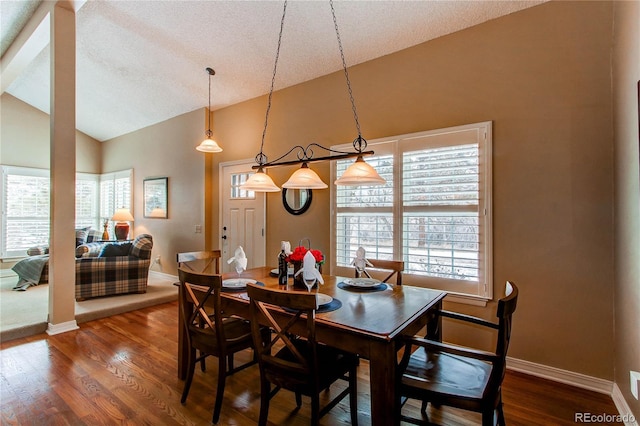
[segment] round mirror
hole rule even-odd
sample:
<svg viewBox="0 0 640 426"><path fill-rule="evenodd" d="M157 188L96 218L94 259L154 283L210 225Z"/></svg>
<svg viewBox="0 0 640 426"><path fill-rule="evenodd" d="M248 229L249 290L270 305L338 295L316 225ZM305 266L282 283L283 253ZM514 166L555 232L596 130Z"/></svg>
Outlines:
<svg viewBox="0 0 640 426"><path fill-rule="evenodd" d="M282 198L285 209L290 213L294 215L299 215L307 211L310 206L312 199L312 189L292 189L282 188Z"/></svg>

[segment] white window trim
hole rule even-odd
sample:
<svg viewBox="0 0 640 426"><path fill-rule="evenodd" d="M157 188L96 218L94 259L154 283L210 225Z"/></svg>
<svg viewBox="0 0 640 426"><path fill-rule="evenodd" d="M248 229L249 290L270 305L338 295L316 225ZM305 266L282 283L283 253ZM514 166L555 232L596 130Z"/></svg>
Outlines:
<svg viewBox="0 0 640 426"><path fill-rule="evenodd" d="M86 180L95 181L97 185L96 210L99 214L96 218L95 229L100 229L101 224L100 209L100 181L108 179L114 180L124 178L128 178L131 186L129 204L130 211L133 213L133 197L134 191L133 168L119 171L99 174L76 172L76 180ZM50 177L50 173L48 169L43 169L28 167L4 165L0 165L0 205L3 209L0 213L0 230L6 229L7 215L6 206L4 202L5 197L4 188L7 175L14 174L27 176ZM8 254L3 251L6 246L5 234L3 231L0 236L0 260L13 260L25 257L25 255Z"/></svg>
<svg viewBox="0 0 640 426"><path fill-rule="evenodd" d="M492 121L477 123L383 138L368 141L368 148L376 151L376 155L389 152L389 142L399 141L395 146L395 152L396 158L401 158L400 146L404 140L441 135L446 138L447 134L467 130L478 129L480 137L485 139L480 142L480 166L486 182L479 182L483 187L485 196L478 206L479 212L484 214L484 218L480 215L480 220L484 220L484 245L483 274L481 282L477 283L477 294L451 292L447 300L456 302L484 306L488 300L493 299L493 244L492 193ZM331 274L337 275L352 276L353 272L350 268L340 267L336 265L335 247L336 243L336 214L337 210L336 189L332 188L330 209L331 231L330 235L331 245L330 264ZM402 235L402 202L395 199L400 190L402 183L402 167L396 167L394 161L394 217L400 220L394 220L394 235ZM405 274L402 282L406 284L427 287L425 277L417 277L410 274ZM337 180L336 162L331 162L331 181ZM338 150L347 150L352 149L351 143L331 147ZM397 238L394 247L394 252L400 253L401 240ZM484 145L485 151L481 150Z"/></svg>

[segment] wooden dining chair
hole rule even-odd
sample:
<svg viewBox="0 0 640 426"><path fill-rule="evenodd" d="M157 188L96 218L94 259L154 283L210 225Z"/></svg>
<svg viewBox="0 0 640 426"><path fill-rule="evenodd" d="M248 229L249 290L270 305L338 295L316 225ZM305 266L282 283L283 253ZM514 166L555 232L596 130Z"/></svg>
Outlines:
<svg viewBox="0 0 640 426"><path fill-rule="evenodd" d="M218 357L218 375L216 396L212 420L213 423L217 423L220 415L225 385L226 377L256 363L255 356L248 362L234 369L233 365L233 357L235 353L253 347L250 323L246 320L234 317L225 317L222 312L220 295L222 284L221 275L198 273L179 268L180 290L180 307L184 330L189 348L188 357L188 369L184 388L181 399L181 403L185 404L192 381L196 363L208 356ZM196 357L196 349L200 355Z"/></svg>
<svg viewBox="0 0 640 426"><path fill-rule="evenodd" d="M404 354L399 366L399 387L402 405L409 398L421 400L423 419L415 419L400 415L402 420L416 424L429 424L426 408L429 402L436 406L445 405L482 413L482 426L494 425L494 417L497 413L497 425L504 425L501 388L506 368L506 358L512 326L512 316L516 308L519 290L513 282L507 282L505 288L505 296L498 301L497 312L497 323L466 315L442 310L437 313L440 317L449 318L497 330L497 342L495 351L490 352L413 337L405 338L406 345ZM412 353L413 345L419 348Z"/></svg>
<svg viewBox="0 0 640 426"><path fill-rule="evenodd" d="M177 253L176 257L178 268L184 267L186 270L201 273L206 271L212 264L213 266L211 273L220 274L220 268L221 250L209 250L207 251L198 251ZM206 371L206 357L199 357L200 361L201 371ZM179 286L181 283L174 283Z"/></svg>
<svg viewBox="0 0 640 426"><path fill-rule="evenodd" d="M192 270L195 272L204 272L213 262L213 269L211 272L216 274L220 274L220 268L221 250L209 250L207 251L198 251L177 253L176 257L177 259L178 267L186 266L186 270ZM189 263L198 260L207 260L194 269L194 263L189 264Z"/></svg>
<svg viewBox="0 0 640 426"><path fill-rule="evenodd" d="M267 424L270 399L282 388L295 392L297 408L301 407L301 394L311 398L311 425L317 425L321 417L328 412L350 393L350 403L351 423L357 426L357 368L358 360L356 356L317 342L316 337L316 320L315 315L317 307L316 295L312 293L286 291L261 287L249 283L247 290L250 300L250 305L252 332L260 369L261 401L259 425L263 426ZM320 410L319 394L339 379L348 380L348 387ZM269 342L261 341L259 324L269 324L273 333ZM289 311L291 315L277 315L268 309L268 305L279 306ZM306 327L302 335L292 333L292 328L300 321L306 321ZM275 354L271 354L276 348L280 348ZM295 331L300 334L300 328Z"/></svg>
<svg viewBox="0 0 640 426"><path fill-rule="evenodd" d="M402 273L404 270L404 261L387 260L375 259L366 259L374 266L369 266L362 271L367 277L372 278L368 270L372 269L375 270L391 271L382 281L382 282L386 283L396 274L395 284L399 286L402 285ZM356 268L355 273L355 277L360 279L361 273Z"/></svg>

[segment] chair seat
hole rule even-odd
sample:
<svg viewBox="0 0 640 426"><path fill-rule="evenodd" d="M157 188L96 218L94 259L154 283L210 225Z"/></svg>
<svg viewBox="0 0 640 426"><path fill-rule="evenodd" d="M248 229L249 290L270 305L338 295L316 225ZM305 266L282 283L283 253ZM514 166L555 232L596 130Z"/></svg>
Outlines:
<svg viewBox="0 0 640 426"><path fill-rule="evenodd" d="M473 400L481 400L487 386L493 367L490 363L474 359L447 353L426 353L425 348L420 348L412 354L402 379L402 385L419 389L423 392L431 392L442 395L451 395Z"/></svg>
<svg viewBox="0 0 640 426"><path fill-rule="evenodd" d="M322 344L317 344L318 374L318 385L320 390L328 388L336 379L341 377L348 373L351 368L358 364L358 360L356 356ZM284 388L293 391L297 391L305 395L311 394L316 391L307 385L309 381L307 375L301 375L298 380L288 371L288 376L283 374L268 378L271 382ZM293 340L294 344L303 357L310 359L309 348L306 341L301 339ZM277 352L276 357L282 360L290 362L295 362L296 358L288 348L284 347ZM284 376L288 379L286 381L282 380Z"/></svg>
<svg viewBox="0 0 640 426"><path fill-rule="evenodd" d="M224 318L223 323L226 341L225 344L228 352L235 352L236 346L240 346L244 348L251 346L251 327L249 322L240 318ZM191 325L192 331L192 346L204 352L214 354L218 354L218 341L215 337L215 332L211 329L202 329Z"/></svg>

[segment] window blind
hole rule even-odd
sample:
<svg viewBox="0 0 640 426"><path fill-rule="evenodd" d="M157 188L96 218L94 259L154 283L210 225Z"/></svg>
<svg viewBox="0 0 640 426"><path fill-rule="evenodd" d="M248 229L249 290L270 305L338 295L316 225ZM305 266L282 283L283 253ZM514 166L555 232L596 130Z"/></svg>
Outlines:
<svg viewBox="0 0 640 426"><path fill-rule="evenodd" d="M484 298L491 298L492 283L491 238L491 122L481 123L387 138L370 142L377 154L364 158L388 181L384 186L361 187L337 186L334 192L332 226L337 273L346 273L358 247L364 247L369 258L404 260L406 282ZM352 161L339 159L334 166L335 177L341 175ZM341 150L347 146L333 147Z"/></svg>

